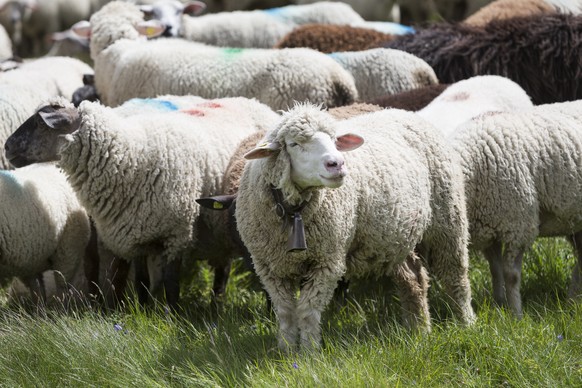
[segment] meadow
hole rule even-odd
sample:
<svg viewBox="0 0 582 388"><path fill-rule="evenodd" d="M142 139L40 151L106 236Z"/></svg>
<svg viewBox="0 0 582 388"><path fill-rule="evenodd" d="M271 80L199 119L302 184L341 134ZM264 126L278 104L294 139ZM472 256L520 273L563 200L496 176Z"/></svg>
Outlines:
<svg viewBox="0 0 582 388"><path fill-rule="evenodd" d="M217 308L210 298L212 274L203 264L183 286L182 312L170 313L161 303L146 310L129 301L122 309L105 313L82 303L64 312L54 308L9 306L3 293L0 317L0 387L381 387L440 387L445 386L494 387L582 387L582 303L568 300L567 292L576 256L563 239L539 239L525 257L522 284L525 317L518 321L507 311L493 304L488 266L484 260L476 256L471 257L471 279L477 323L469 328L458 325L452 317L438 283L431 283L430 300L433 328L430 334L408 332L399 322L399 304L391 285L382 279L366 279L352 282L347 302L331 304L323 318L324 347L319 351L282 354L276 348L276 318L267 312L264 295L250 274L235 264L225 298Z"/></svg>

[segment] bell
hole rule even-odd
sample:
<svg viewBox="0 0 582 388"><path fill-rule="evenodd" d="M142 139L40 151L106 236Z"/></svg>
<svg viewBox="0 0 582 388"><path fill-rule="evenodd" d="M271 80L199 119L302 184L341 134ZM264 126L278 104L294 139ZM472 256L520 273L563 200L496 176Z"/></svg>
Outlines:
<svg viewBox="0 0 582 388"><path fill-rule="evenodd" d="M288 252L301 251L307 249L305 238L304 226L300 212L294 212L293 223L290 233L288 241Z"/></svg>

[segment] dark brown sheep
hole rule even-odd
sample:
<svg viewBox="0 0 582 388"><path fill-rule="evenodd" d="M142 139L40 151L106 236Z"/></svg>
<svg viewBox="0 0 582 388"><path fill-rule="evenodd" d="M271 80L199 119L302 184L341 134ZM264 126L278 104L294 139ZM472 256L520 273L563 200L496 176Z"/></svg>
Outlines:
<svg viewBox="0 0 582 388"><path fill-rule="evenodd" d="M289 33L279 41L275 48L285 48L308 47L324 53L329 53L341 51L358 51L381 47L383 43L387 42L393 39L393 35L383 33L375 30L344 25L307 24L296 28Z"/></svg>

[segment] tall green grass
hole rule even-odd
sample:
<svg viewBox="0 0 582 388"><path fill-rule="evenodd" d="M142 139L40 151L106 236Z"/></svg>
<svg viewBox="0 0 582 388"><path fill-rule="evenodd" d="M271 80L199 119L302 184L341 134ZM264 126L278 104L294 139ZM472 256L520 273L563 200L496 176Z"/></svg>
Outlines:
<svg viewBox="0 0 582 388"><path fill-rule="evenodd" d="M217 310L210 299L212 273L203 265L184 289L183 310L180 314L170 314L160 305L146 310L130 304L118 312L101 313L83 305L66 313L42 308L34 311L6 306L0 308L0 386L5 387L237 387L241 386L264 387L294 386L309 387L433 387L452 386L549 387L582 386L582 303L569 301L566 297L574 256L567 243L559 239L538 240L525 258L522 288L525 316L518 321L506 311L493 305L488 267L478 256L472 257L471 280L478 321L473 327L461 327L451 317L438 284L434 283L429 294L434 327L430 334L416 334L406 331L399 323L399 308L397 299L390 283L381 279L368 279L352 284L349 302L344 305L332 304L323 317L324 348L320 351L285 355L276 350L277 321L266 312L264 297L250 275L236 266L222 306Z"/></svg>

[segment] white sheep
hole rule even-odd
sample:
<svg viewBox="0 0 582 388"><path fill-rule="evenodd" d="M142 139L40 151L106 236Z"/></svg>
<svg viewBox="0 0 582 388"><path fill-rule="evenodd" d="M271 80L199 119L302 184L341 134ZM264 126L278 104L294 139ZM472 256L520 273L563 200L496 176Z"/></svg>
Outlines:
<svg viewBox="0 0 582 388"><path fill-rule="evenodd" d="M163 96L157 99L133 100L115 109L85 101L77 108L62 98L42 107L14 133L6 143L5 152L13 164L20 165L49 160L58 160L79 198L92 217L100 239L115 256L128 260L147 258L152 294L164 280L168 303L174 306L177 302L179 291L172 267L160 279L161 273L154 270L161 265L178 263L185 251L196 244L195 227L200 211L194 199L220 192L224 170L231 153L242 138L256 130L275 121L279 116L266 106L250 99L234 98L206 101L198 97Z"/></svg>
<svg viewBox="0 0 582 388"><path fill-rule="evenodd" d="M349 52L336 52L329 55L343 67L350 72L354 78L360 101L369 101L376 98L430 85L438 84L438 80L433 69L423 60L411 54L398 50L382 48L376 48L361 51Z"/></svg>
<svg viewBox="0 0 582 388"><path fill-rule="evenodd" d="M37 280L45 270L57 270L66 282L73 282L80 291L84 291L87 285L83 267L86 247L90 236L89 220L86 211L80 204L64 173L52 163L45 163L9 171L0 171L0 195L2 199L0 207L0 280L18 277L31 289L34 299L46 301L45 289Z"/></svg>
<svg viewBox="0 0 582 388"><path fill-rule="evenodd" d="M251 160L246 166L240 183L235 214L241 238L251 254L255 268L272 300L279 319L281 349L293 349L299 339L303 347L317 347L320 341L320 318L341 276L356 277L368 274L392 274L397 280L406 320L411 325L430 327L426 299L426 278L414 250L420 246L430 251L430 269L444 284L462 321L467 324L474 320L468 276L468 226L461 172L446 146L428 123L412 113L394 109L375 112L336 122L329 114L305 103L285 113L279 124L267 134L264 142L245 156ZM340 152L361 146L362 136L367 140L362 147L343 156ZM304 231L305 241L301 239L300 231Z"/></svg>
<svg viewBox="0 0 582 388"><path fill-rule="evenodd" d="M456 128L461 124L483 113L501 111L515 111L533 107L533 103L523 88L513 81L504 77L493 75L486 75L473 77L452 84L424 108L416 113L427 120L443 133L446 138L453 136Z"/></svg>
<svg viewBox="0 0 582 388"><path fill-rule="evenodd" d="M82 79L84 74L89 74L93 72L90 66L76 59L61 57L51 57L38 59L23 63L16 69L8 72L0 73L0 146L2 146L10 134L30 116L40 104L48 98L58 96L63 96L70 99L76 89L83 85ZM12 168L2 153L0 157L0 169Z"/></svg>
<svg viewBox="0 0 582 388"><path fill-rule="evenodd" d="M179 39L158 39L150 41L141 41L138 29L147 28L152 24L144 25L143 17L137 6L121 2L111 2L91 17L91 55L95 64L95 86L104 104L114 106L134 97L153 97L163 94L185 95L192 94L208 98L243 96L256 99L275 109L283 109L292 105L295 100L302 101L307 100L333 107L353 102L358 97L353 77L337 63L323 54L305 49L271 50L263 49L240 49L218 48Z"/></svg>
<svg viewBox="0 0 582 388"><path fill-rule="evenodd" d="M197 1L192 1L185 3L175 0L161 0L151 5L144 5L139 8L150 17L161 21L165 27L165 33L169 36L179 36L185 39L223 47L271 48L284 36L299 25L312 23L341 24L364 23L364 19L348 5L340 2L320 2L308 5L293 5L263 10L239 11L213 13L200 16L189 16L199 14L205 7L204 3Z"/></svg>
<svg viewBox="0 0 582 388"><path fill-rule="evenodd" d="M578 251L578 262L582 263L582 207L579 196L582 185L582 101L576 101L536 106L530 109L516 112L501 112L482 115L457 128L453 138L454 147L460 156L465 178L466 196L472 248L482 251L490 264L494 298L497 303L506 304L518 317L523 314L520 293L521 266L524 253L538 236L569 236Z"/></svg>

